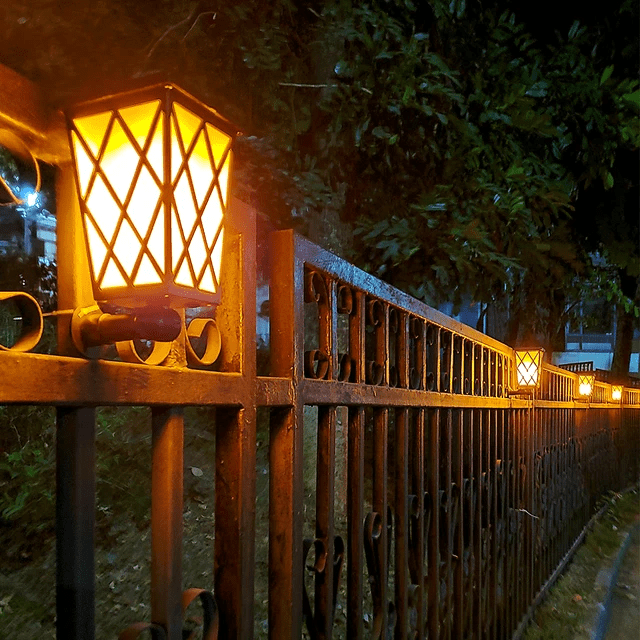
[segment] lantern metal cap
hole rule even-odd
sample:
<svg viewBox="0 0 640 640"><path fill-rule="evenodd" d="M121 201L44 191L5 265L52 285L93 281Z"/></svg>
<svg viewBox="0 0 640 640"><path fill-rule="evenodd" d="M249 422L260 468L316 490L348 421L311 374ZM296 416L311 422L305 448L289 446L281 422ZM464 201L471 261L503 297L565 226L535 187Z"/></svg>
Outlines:
<svg viewBox="0 0 640 640"><path fill-rule="evenodd" d="M78 95L74 101L64 105L63 110L69 120L104 109L111 109L120 106L124 107L142 101L155 98L164 93L172 93L179 102L190 105L197 110L204 110L215 120L214 124L230 136L234 138L243 134L238 126L221 114L213 107L199 99L180 85L159 75L152 78L147 77L138 81L131 81L125 89L109 91L105 92L104 87L100 90L85 91L82 95Z"/></svg>

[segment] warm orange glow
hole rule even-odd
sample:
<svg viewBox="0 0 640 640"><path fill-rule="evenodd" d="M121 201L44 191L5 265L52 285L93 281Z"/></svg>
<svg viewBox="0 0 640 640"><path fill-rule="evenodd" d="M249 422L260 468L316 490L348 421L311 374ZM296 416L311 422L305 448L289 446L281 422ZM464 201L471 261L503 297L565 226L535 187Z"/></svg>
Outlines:
<svg viewBox="0 0 640 640"><path fill-rule="evenodd" d="M526 387L533 388L539 385L542 354L542 349L532 349L528 350L515 350L516 364L517 382L519 387Z"/></svg>
<svg viewBox="0 0 640 640"><path fill-rule="evenodd" d="M594 376L591 374L580 374L578 377L578 388L580 396L589 396L592 394L594 382Z"/></svg>
<svg viewBox="0 0 640 640"><path fill-rule="evenodd" d="M227 207L231 136L218 129L190 109L173 100L167 109L158 98L73 118L71 134L79 194L81 198L95 290L103 298L115 297L115 292L130 297L132 288L176 283L184 304L185 288L197 291L197 304L203 304L208 294L215 294L219 287L222 253L224 215Z"/></svg>
<svg viewBox="0 0 640 640"><path fill-rule="evenodd" d="M612 388L612 400L616 401L620 401L622 398L623 387L618 385L613 385Z"/></svg>

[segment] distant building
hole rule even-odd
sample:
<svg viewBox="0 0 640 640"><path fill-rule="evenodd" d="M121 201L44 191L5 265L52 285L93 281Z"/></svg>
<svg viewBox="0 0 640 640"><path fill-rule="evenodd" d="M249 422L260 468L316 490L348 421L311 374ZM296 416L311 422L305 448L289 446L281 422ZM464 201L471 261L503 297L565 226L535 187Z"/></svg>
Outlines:
<svg viewBox="0 0 640 640"><path fill-rule="evenodd" d="M34 207L3 207L0 211L0 255L6 255L14 253L24 253L41 257L53 263L56 259L56 218L47 210Z"/></svg>

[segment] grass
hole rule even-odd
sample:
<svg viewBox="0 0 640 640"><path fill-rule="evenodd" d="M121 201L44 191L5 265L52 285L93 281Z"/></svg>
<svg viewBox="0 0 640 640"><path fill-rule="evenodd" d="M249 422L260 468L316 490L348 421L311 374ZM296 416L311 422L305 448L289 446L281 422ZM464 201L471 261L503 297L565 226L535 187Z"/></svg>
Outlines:
<svg viewBox="0 0 640 640"><path fill-rule="evenodd" d="M575 555L568 568L551 590L542 604L537 608L532 621L524 635L524 640L591 640L600 610L599 604L605 599L609 571L626 534L640 513L640 497L637 487L621 495L616 493L608 498L608 507Z"/></svg>

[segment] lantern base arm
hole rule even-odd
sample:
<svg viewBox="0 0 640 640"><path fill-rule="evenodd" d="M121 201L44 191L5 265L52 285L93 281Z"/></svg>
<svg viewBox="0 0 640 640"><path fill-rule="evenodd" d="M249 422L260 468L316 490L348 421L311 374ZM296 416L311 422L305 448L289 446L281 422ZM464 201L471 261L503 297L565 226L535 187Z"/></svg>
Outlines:
<svg viewBox="0 0 640 640"><path fill-rule="evenodd" d="M529 397L533 396L535 391L537 387L533 386L525 386L527 387L522 387L514 389L510 389L510 388L506 390L506 394L508 397L519 396L525 396Z"/></svg>
<svg viewBox="0 0 640 640"><path fill-rule="evenodd" d="M130 314L111 314L102 312L96 304L95 306L76 309L73 315L71 325L71 333L74 344L79 351L83 353L89 348L118 342L139 339L160 342L171 342L179 336L182 328L182 321L177 311L169 308L145 308Z"/></svg>

